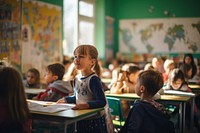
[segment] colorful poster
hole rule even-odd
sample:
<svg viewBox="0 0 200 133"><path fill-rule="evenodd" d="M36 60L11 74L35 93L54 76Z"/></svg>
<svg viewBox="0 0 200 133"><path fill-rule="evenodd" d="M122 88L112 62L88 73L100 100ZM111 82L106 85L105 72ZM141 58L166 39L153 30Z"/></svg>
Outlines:
<svg viewBox="0 0 200 133"><path fill-rule="evenodd" d="M114 46L114 18L110 17L111 16L106 16L106 20L105 18L106 24L106 31L105 36L106 34L105 38L106 36L106 47L105 58L107 62L108 60L108 62L112 60L114 57L114 53L113 46L114 48L113 44Z"/></svg>
<svg viewBox="0 0 200 133"><path fill-rule="evenodd" d="M17 0L1 0L0 3L1 7L0 5L0 57L1 61L3 59L7 60L10 64L14 66L20 70L21 68L21 50L20 31L20 2Z"/></svg>
<svg viewBox="0 0 200 133"><path fill-rule="evenodd" d="M26 72L29 68L34 67L40 70L41 74L42 73L45 67L51 63L60 62L62 61L62 26L62 12L61 7L42 2L41 2L34 0L23 0L22 7L22 31L21 29L22 37L22 72Z"/></svg>
<svg viewBox="0 0 200 133"><path fill-rule="evenodd" d="M168 18L164 19L142 19L124 20L120 20L119 38L120 52L125 53L180 53L184 53L188 52L193 53L200 53L200 18Z"/></svg>

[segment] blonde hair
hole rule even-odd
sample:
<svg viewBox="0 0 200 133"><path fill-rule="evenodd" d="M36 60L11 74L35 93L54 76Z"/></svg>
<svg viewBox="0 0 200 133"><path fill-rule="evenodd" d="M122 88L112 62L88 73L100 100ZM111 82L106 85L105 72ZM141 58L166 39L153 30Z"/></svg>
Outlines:
<svg viewBox="0 0 200 133"><path fill-rule="evenodd" d="M82 44L84 45L79 45L79 46L75 48L74 53L75 54L77 53L89 56L90 58L95 59L95 63L92 67L92 70L99 76L101 76L101 70L100 66L98 62L98 52L95 46L87 44Z"/></svg>

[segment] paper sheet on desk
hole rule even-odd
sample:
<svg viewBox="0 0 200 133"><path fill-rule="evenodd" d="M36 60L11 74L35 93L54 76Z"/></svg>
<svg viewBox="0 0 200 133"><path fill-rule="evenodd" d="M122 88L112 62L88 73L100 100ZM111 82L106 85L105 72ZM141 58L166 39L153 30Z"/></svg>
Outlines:
<svg viewBox="0 0 200 133"><path fill-rule="evenodd" d="M42 112L49 113L53 113L61 111L70 109L76 105L72 104L57 104L54 102L37 101L28 101L29 109L29 110L33 111Z"/></svg>

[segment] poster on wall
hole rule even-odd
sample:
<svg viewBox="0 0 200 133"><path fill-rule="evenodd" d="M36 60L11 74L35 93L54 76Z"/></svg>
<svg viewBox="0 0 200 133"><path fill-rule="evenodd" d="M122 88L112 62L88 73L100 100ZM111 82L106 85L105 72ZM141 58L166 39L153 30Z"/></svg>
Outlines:
<svg viewBox="0 0 200 133"><path fill-rule="evenodd" d="M164 19L136 19L124 20L120 20L119 29L119 43L120 51L123 53L178 53L183 53L187 52L194 53L200 53L200 18L168 18Z"/></svg>
<svg viewBox="0 0 200 133"><path fill-rule="evenodd" d="M106 16L105 22L106 24L106 32L105 30L106 34L105 32L106 37L105 35L106 39L105 37L106 41L106 48L105 52L106 50L105 55L106 55L105 57L106 61L111 61L114 57L114 52L113 48L114 42L114 18L110 17L111 16Z"/></svg>
<svg viewBox="0 0 200 133"><path fill-rule="evenodd" d="M61 25L62 21L62 14L61 7L54 5L38 1L28 0L23 0L22 7L22 28L21 32L22 40L22 72L26 72L29 68L33 67L39 69L41 73L42 73L45 67L50 64L57 62L61 62L62 60L62 33L61 29L62 29Z"/></svg>
<svg viewBox="0 0 200 133"><path fill-rule="evenodd" d="M21 68L21 52L20 33L20 2L17 0L1 0L0 3L0 60L5 60L7 61L12 65L20 70Z"/></svg>

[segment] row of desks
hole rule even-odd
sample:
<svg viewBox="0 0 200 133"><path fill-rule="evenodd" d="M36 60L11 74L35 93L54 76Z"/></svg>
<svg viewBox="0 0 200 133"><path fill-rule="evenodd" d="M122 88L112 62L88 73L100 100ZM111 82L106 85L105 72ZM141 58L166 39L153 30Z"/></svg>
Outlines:
<svg viewBox="0 0 200 133"><path fill-rule="evenodd" d="M65 123L65 130L67 125L83 119L90 117L90 115L93 115L98 112L102 110L103 109L85 110L70 110L72 109L64 111L63 111L55 113L46 113L36 112L32 111L32 117L35 119L42 118L54 121L61 121ZM177 104L179 105L180 123L180 128L181 132L185 133L185 117L186 107L186 103L190 100L192 101L191 112L191 132L193 131L194 105L194 95L185 95L177 94L175 95L171 94L164 94L166 95L161 95L161 99L157 101L163 102L167 102L171 104ZM113 97L115 97L126 100L130 100L132 101L139 98L135 93L119 94L112 94L106 93L106 96ZM36 89L32 88L34 89L25 89L26 93L29 94L37 94L40 92L42 92L46 90L44 89Z"/></svg>
<svg viewBox="0 0 200 133"><path fill-rule="evenodd" d="M189 115L191 115L190 119L191 123L190 127L191 125L190 132L192 133L193 131L193 127L194 123L193 125L194 115L194 96L196 95L184 95L186 96L180 95L171 95L167 94L165 95L161 95L161 99L157 100L162 103L162 102L166 102L170 104L177 104L179 105L179 109L180 119L179 118L180 124L180 131L181 133L185 133L186 129L185 131L186 127L185 124L186 120L185 116L186 110L186 103L190 100L192 101L191 110L191 114ZM117 94L112 94L106 93L106 96L120 98L118 99L129 100L133 101L135 100L140 98L136 95L138 94L133 93Z"/></svg>

